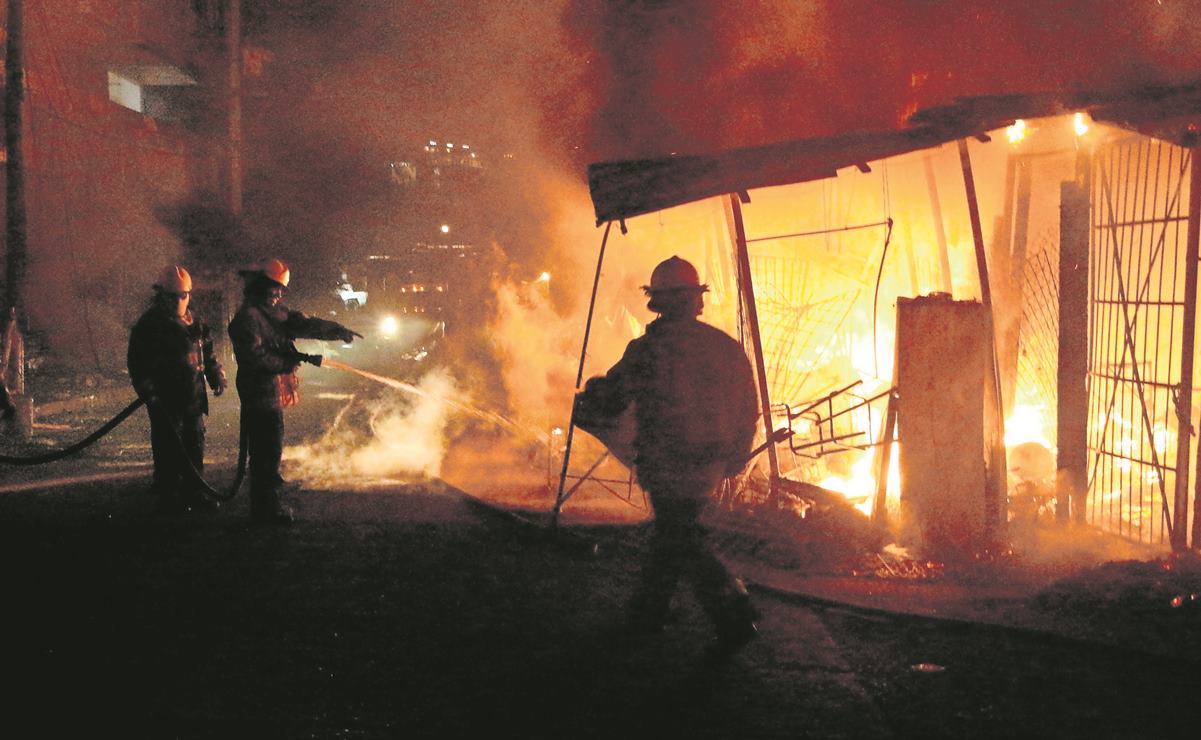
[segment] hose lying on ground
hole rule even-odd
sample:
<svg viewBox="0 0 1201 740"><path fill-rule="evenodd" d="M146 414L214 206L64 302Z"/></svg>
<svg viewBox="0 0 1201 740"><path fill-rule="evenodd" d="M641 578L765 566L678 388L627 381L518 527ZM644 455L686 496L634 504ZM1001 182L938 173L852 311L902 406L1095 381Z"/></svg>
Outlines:
<svg viewBox="0 0 1201 740"><path fill-rule="evenodd" d="M111 431L145 403L141 398L135 400L115 416L86 438L66 448L43 454L27 457L0 455L0 463L15 465L37 465L55 461L72 455L87 447Z"/></svg>
<svg viewBox="0 0 1201 740"><path fill-rule="evenodd" d="M27 457L0 455L0 464L27 466L44 464L62 459L79 452L92 444L113 430L145 403L143 399L137 398L111 419L91 434L78 442L60 450ZM172 425L172 435L178 446L178 452L186 464L184 471L186 477L199 488L202 493L220 502L228 501L234 497L241 486L245 476L248 452L245 422L240 422L238 467L235 479L230 488L225 492L217 491L202 476L184 450L183 443Z"/></svg>

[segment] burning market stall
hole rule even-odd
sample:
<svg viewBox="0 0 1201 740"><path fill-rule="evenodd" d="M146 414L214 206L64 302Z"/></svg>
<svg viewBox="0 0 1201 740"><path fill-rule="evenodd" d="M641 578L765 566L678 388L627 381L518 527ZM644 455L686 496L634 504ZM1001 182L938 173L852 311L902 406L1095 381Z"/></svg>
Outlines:
<svg viewBox="0 0 1201 740"><path fill-rule="evenodd" d="M1192 436L1193 394L1199 187L1193 159L1201 86L1116 93L982 97L916 113L903 130L829 137L694 156L593 164L588 177L598 225L605 225L576 385L611 358L588 350L595 324L637 336L642 326L627 307L617 322L605 263L607 248L625 294L658 260L676 253L696 263L715 292L703 318L741 338L756 369L766 451L752 472L765 486L741 485L728 497L779 506L797 492L837 491L879 525L888 522L902 539L946 552L977 553L1003 541L1008 523L1084 522L1135 541L1180 549L1198 541ZM555 515L581 486L598 484L637 501L628 470L607 466L606 451L568 429ZM613 221L621 232L610 246Z"/></svg>

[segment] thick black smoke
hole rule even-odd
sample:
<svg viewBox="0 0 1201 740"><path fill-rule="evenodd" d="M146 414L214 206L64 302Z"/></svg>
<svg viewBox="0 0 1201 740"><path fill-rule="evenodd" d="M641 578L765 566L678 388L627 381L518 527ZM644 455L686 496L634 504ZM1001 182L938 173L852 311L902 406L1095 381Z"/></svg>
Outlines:
<svg viewBox="0 0 1201 740"><path fill-rule="evenodd" d="M506 154L514 164L479 197L480 216L510 258L532 270L554 257L542 222L548 172L582 184L589 161L702 151L898 125L906 110L963 96L1008 92L1115 88L1187 80L1201 71L1201 40L1188 21L1201 6L1197 0L1069 0L1053 3L970 0L861 0L716 2L696 0L522 0L510 3L295 0L249 3L249 45L265 47L271 55L261 79L246 82L251 98L247 229L252 242L325 272L344 254L419 240L426 235L392 219L398 206L386 194L386 163L411 153L430 139L469 142L493 166Z"/></svg>
<svg viewBox="0 0 1201 740"><path fill-rule="evenodd" d="M684 0L575 1L564 18L577 47L590 50L586 86L598 104L585 122L589 154L603 158L624 158L764 143L847 131L894 127L910 106L943 103L961 95L1117 88L1186 81L1201 76L1201 38L1190 22L1201 8L1195 0L1066 0L1053 3L987 0L827 0L820 2L772 0L733 3Z"/></svg>

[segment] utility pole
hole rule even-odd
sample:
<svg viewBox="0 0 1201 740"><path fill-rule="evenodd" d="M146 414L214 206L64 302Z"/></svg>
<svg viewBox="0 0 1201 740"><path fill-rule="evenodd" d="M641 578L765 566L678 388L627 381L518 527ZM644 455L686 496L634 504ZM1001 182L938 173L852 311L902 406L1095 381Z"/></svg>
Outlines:
<svg viewBox="0 0 1201 740"><path fill-rule="evenodd" d="M5 106L4 115L6 166L6 202L4 310L15 308L20 316L23 309L27 251L24 172L22 148L23 54L22 45L23 25L21 0L7 0L7 27L5 57Z"/></svg>
<svg viewBox="0 0 1201 740"><path fill-rule="evenodd" d="M243 146L242 113L242 32L241 0L227 0L225 21L228 79L228 141L228 181L227 185L228 205L231 215L236 219L240 218L243 210L243 171L242 150Z"/></svg>
<svg viewBox="0 0 1201 740"><path fill-rule="evenodd" d="M22 151L23 51L23 21L21 0L8 0L5 52L5 109L4 114L6 191L5 196L5 269L3 303L0 321L4 328L0 341L0 365L3 369L0 379L16 408L16 428L20 436L28 438L32 428L32 401L26 394L24 340L22 330L27 253L24 169Z"/></svg>

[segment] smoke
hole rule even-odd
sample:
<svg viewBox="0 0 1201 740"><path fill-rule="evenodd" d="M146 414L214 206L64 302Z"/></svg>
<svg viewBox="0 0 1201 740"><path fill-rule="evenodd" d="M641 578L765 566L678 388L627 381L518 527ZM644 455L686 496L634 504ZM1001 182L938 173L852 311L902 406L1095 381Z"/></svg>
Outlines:
<svg viewBox="0 0 1201 740"><path fill-rule="evenodd" d="M273 0L245 4L245 211L236 229L205 204L203 192L219 190L221 116L211 114L198 137L169 122L161 126L107 103L95 84L96 58L112 64L147 63L145 48L172 50L170 57L202 68L203 104L215 111L223 107L220 58L192 60L178 36L192 28L191 3L147 14L135 24L113 24L106 3L31 8L27 21L30 124L30 310L64 353L116 357L153 273L175 259L277 255L294 263L295 295L316 293L344 258L401 247L423 238L418 227L395 218L398 207L385 186L388 163L430 139L470 141L492 166L509 154L517 166L483 194L484 220L511 261L521 269L556 272L552 302L557 312L577 307L559 261L585 241L561 241L546 229L553 200L576 204L582 224L589 222L583 167L592 161L737 146L892 125L911 103L942 103L961 95L1049 89L1104 88L1185 81L1200 67L1201 40L1189 24L1201 7L1197 0L1071 0L1054 4L973 0L906 0L885 5L864 0L714 2L702 0L518 0L502 5L454 0L402 4L393 0Z"/></svg>
<svg viewBox="0 0 1201 740"><path fill-rule="evenodd" d="M492 344L502 367L502 379L510 406L530 421L545 427L566 425L565 414L570 413L571 399L582 328L580 322L555 314L543 289L546 283L508 284L496 285L497 311L491 326Z"/></svg>
<svg viewBox="0 0 1201 740"><path fill-rule="evenodd" d="M412 4L381 0L341 3L325 1L283 4L262 11L262 35L247 42L268 47L271 55L260 77L245 82L253 101L247 112L248 170L246 217L249 239L300 265L294 279L304 286L307 274L329 272L341 261L371 254L395 253L419 241L435 241L438 224L449 221L458 237L480 246L497 237L510 259L520 264L539 262L550 248L543 234L546 183L561 181L575 129L547 115L547 101L573 98L572 52L565 47L559 25L561 3L524 0L498 8L460 1ZM419 157L428 140L469 144L484 166L484 191L456 211L433 217L428 209L412 208L389 182L390 162ZM583 183L582 168L570 173L577 186ZM295 13L296 5L311 9L307 15Z"/></svg>
<svg viewBox="0 0 1201 740"><path fill-rule="evenodd" d="M989 0L912 0L883 4L869 0L834 0L800 3L789 0L759 0L738 3L644 0L600 4L574 1L565 16L567 28L590 63L586 86L597 94L597 109L585 122L591 155L615 159L751 145L840 132L894 127L909 106L945 103L963 95L1103 89L1181 82L1195 78L1201 56L1201 41L1186 29L1201 5L1194 0L1073 0L1055 3L1024 3Z"/></svg>
<svg viewBox="0 0 1201 740"><path fill-rule="evenodd" d="M310 444L286 448L284 457L294 466L295 474L314 487L345 486L371 479L389 479L420 480L439 476L446 449L447 431L455 412L455 400L462 397L449 373L435 370L425 375L417 384L415 393L387 391L379 397L366 402L352 399L321 438Z"/></svg>

